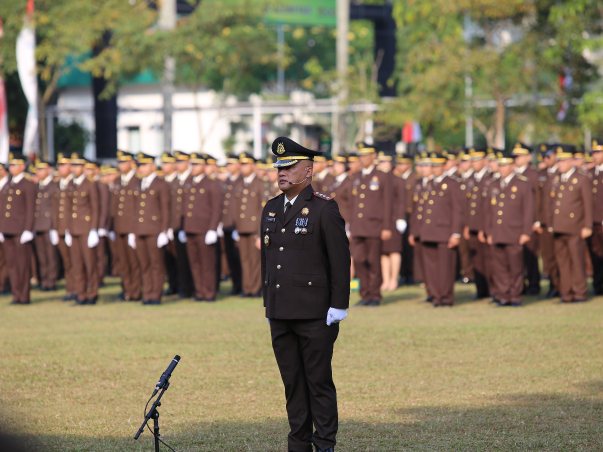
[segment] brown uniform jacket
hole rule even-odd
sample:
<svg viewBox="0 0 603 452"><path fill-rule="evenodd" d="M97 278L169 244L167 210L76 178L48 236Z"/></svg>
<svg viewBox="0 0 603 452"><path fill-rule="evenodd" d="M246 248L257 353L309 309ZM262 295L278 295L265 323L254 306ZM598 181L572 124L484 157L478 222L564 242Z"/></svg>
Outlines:
<svg viewBox="0 0 603 452"><path fill-rule="evenodd" d="M393 192L390 176L376 169L376 167L368 174L363 176L362 172L357 173L352 181L351 211L349 220L351 236L359 237L376 238L380 236L382 230L392 230L392 200Z"/></svg>
<svg viewBox="0 0 603 452"><path fill-rule="evenodd" d="M220 222L222 205L223 193L221 185L218 181L204 177L198 182L193 178L190 186L184 194L184 211L183 230L192 234L204 234L210 230L216 231Z"/></svg>
<svg viewBox="0 0 603 452"><path fill-rule="evenodd" d="M335 178L331 187L326 193L337 202L341 216L342 216L346 223L349 223L351 207L350 205L351 197L351 181L352 179L348 173L345 177Z"/></svg>
<svg viewBox="0 0 603 452"><path fill-rule="evenodd" d="M565 174L557 174L554 179L551 185L551 189L548 195L549 200L547 204L547 226L552 228L553 232L557 233L574 234L579 234L582 228L592 228L593 220L593 200L592 183L589 177L573 169Z"/></svg>
<svg viewBox="0 0 603 452"><path fill-rule="evenodd" d="M127 183L123 183L121 176L116 180L112 190L110 214L113 231L118 234L126 234L134 232L136 218L134 213L136 206L136 196L134 192L136 191L140 180L134 175Z"/></svg>
<svg viewBox="0 0 603 452"><path fill-rule="evenodd" d="M59 179L57 183L58 189L58 201L54 212L54 224L59 234L64 236L65 231L69 229L69 220L71 216L72 179L67 179L63 180ZM60 183L63 182L63 187Z"/></svg>
<svg viewBox="0 0 603 452"><path fill-rule="evenodd" d="M170 188L167 182L158 176L155 177L146 190L142 190L141 185L142 181L138 180L138 186L134 192L136 196L136 205L134 215L136 219L135 234L143 236L152 235L157 235L162 232L166 232L169 228L170 220Z"/></svg>
<svg viewBox="0 0 603 452"><path fill-rule="evenodd" d="M238 191L234 193L235 213L235 228L241 234L258 234L260 226L260 218L263 207L263 199L264 188L262 180L256 176L247 184L243 178Z"/></svg>
<svg viewBox="0 0 603 452"><path fill-rule="evenodd" d="M34 232L34 210L36 193L37 189L36 185L25 176L16 184L11 180L6 183L5 189L0 192L0 207L2 214L0 217L0 232L4 234L20 234L24 231Z"/></svg>
<svg viewBox="0 0 603 452"><path fill-rule="evenodd" d="M514 175L506 186L500 178L491 184L488 195L490 201L485 209L486 219L485 233L492 238L494 244L518 244L520 235L530 235L532 230L534 210L534 196L531 182L526 177L519 175Z"/></svg>
<svg viewBox="0 0 603 452"><path fill-rule="evenodd" d="M46 232L52 229L56 229L54 212L56 211L58 203L59 191L58 182L52 180L44 186L38 184L35 209L34 228L35 232Z"/></svg>
<svg viewBox="0 0 603 452"><path fill-rule="evenodd" d="M466 187L465 192L465 204L464 209L466 216L464 223L473 233L484 229L485 209L487 206L487 197L488 185L491 180L490 173L486 172L479 180L475 173L465 183Z"/></svg>
<svg viewBox="0 0 603 452"><path fill-rule="evenodd" d="M391 173L393 193L392 198L393 207L392 214L392 221L394 222L398 219L405 219L407 211L407 200L408 198L406 189L407 185L407 181Z"/></svg>
<svg viewBox="0 0 603 452"><path fill-rule="evenodd" d="M598 171L596 167L591 172L592 176L593 206L593 222L596 224L601 225L603 221L603 169Z"/></svg>
<svg viewBox="0 0 603 452"><path fill-rule="evenodd" d="M235 200L235 196L240 190L242 183L242 179L239 175L236 179L232 179L229 177L224 183L224 200L222 210L222 222L224 228L230 228L234 227L237 204Z"/></svg>
<svg viewBox="0 0 603 452"><path fill-rule="evenodd" d="M452 234L460 234L462 227L462 206L461 193L458 181L450 176L444 176L441 178L434 178L431 180L430 189L425 200L420 237L422 242L447 242Z"/></svg>
<svg viewBox="0 0 603 452"><path fill-rule="evenodd" d="M170 218L169 223L171 228L175 230L181 230L183 226L183 220L184 208L183 208L186 191L190 188L192 182L192 178L189 174L186 178L182 180L177 176L169 185L170 191L170 201L171 201L169 214Z"/></svg>
<svg viewBox="0 0 603 452"><path fill-rule="evenodd" d="M97 229L99 224L99 197L97 183L85 177L78 186L75 178L70 184L71 209L68 218L68 229L71 235L75 236L86 235L93 229Z"/></svg>
<svg viewBox="0 0 603 452"><path fill-rule="evenodd" d="M104 229L108 230L110 228L111 218L110 214L111 206L111 194L110 187L106 184L100 181L96 181L97 188L99 195L99 222L98 226L100 229Z"/></svg>
<svg viewBox="0 0 603 452"><path fill-rule="evenodd" d="M538 214L541 210L541 193L540 176L538 170L530 166L528 166L523 173L519 173L526 178L532 189L533 194L533 198L534 218L538 218Z"/></svg>
<svg viewBox="0 0 603 452"><path fill-rule="evenodd" d="M424 178L417 178L413 189L412 212L410 219L409 232L411 234L418 240L421 236L421 231L423 223L426 207L431 185L431 180L424 180Z"/></svg>

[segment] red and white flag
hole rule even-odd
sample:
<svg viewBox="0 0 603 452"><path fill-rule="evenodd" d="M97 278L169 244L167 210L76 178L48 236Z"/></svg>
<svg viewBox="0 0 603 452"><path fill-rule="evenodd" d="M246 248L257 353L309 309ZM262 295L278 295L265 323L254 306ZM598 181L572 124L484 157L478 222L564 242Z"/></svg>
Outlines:
<svg viewBox="0 0 603 452"><path fill-rule="evenodd" d="M38 131L38 93L35 52L36 43L35 38L35 31L32 18L34 7L34 0L27 0L27 5L25 25L17 37L16 50L17 68L23 91L27 100L29 105L23 141L23 153L28 156L32 156L38 153L39 148Z"/></svg>

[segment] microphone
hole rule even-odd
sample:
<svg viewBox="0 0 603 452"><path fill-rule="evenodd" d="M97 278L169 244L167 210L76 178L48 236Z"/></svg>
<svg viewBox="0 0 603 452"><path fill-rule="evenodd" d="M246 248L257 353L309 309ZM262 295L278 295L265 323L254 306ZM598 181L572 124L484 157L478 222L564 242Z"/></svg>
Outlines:
<svg viewBox="0 0 603 452"><path fill-rule="evenodd" d="M159 380L156 385L155 389L153 393L153 396L161 389L165 388L169 383L169 380L173 371L176 367L181 359L179 355L175 355L175 356L161 376Z"/></svg>
<svg viewBox="0 0 603 452"><path fill-rule="evenodd" d="M307 176L305 177L301 180L298 182L290 182L291 185L298 185L304 183L308 178Z"/></svg>

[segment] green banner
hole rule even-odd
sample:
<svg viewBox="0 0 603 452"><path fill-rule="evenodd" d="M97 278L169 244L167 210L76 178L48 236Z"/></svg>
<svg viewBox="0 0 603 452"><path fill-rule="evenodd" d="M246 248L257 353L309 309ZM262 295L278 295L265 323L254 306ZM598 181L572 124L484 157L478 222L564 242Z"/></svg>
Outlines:
<svg viewBox="0 0 603 452"><path fill-rule="evenodd" d="M278 4L270 7L266 17L267 23L315 26L317 25L328 26L336 26L336 0L280 0Z"/></svg>

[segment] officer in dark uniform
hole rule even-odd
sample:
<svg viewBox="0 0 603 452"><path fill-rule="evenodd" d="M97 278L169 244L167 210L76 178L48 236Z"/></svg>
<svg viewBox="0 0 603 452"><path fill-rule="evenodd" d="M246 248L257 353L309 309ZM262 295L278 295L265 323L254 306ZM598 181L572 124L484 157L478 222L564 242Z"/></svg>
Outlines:
<svg viewBox="0 0 603 452"><path fill-rule="evenodd" d="M266 316L270 322L273 348L285 388L289 424L288 451L312 451L312 442L318 451L334 451L338 424L336 390L332 379L331 364L334 343L338 334L338 322L346 318L349 301L350 277L350 255L344 220L341 216L336 202L324 194L314 191L311 185L313 157L320 153L305 148L285 137L280 137L272 144L272 152L277 156L278 180L282 194L268 201L261 215L261 243L263 294Z"/></svg>

